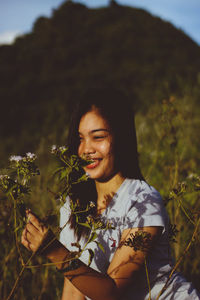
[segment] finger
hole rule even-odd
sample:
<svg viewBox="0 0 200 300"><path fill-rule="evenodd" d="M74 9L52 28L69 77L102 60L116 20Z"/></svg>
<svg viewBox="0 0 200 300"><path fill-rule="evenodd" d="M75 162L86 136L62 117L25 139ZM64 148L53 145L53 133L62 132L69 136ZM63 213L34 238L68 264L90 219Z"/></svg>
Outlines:
<svg viewBox="0 0 200 300"><path fill-rule="evenodd" d="M25 240L26 240L26 228L25 228L22 233L21 240L21 242Z"/></svg>
<svg viewBox="0 0 200 300"><path fill-rule="evenodd" d="M26 226L27 231L33 235L37 235L40 231L39 229L35 227L32 223L28 223Z"/></svg>
<svg viewBox="0 0 200 300"><path fill-rule="evenodd" d="M29 224L27 225L27 229L25 233L25 237L24 237L27 241L31 243L32 247L33 250L33 248L35 249L39 247L42 243L46 235L46 233L41 232L36 229L33 225Z"/></svg>
<svg viewBox="0 0 200 300"><path fill-rule="evenodd" d="M42 233L46 233L48 230L48 229L43 222L41 222L39 218L29 210L28 213L28 220L29 222L27 223L30 223L35 226L35 228Z"/></svg>
<svg viewBox="0 0 200 300"><path fill-rule="evenodd" d="M35 226L35 229L36 227L38 231L42 232L46 232L47 230L46 226L42 223L38 217L31 212L28 212L28 215L27 215L29 222L28 224L30 224L30 223Z"/></svg>
<svg viewBox="0 0 200 300"><path fill-rule="evenodd" d="M26 233L24 233L21 238L21 242L23 245L24 246L29 250L32 251L30 242L26 239L25 234Z"/></svg>
<svg viewBox="0 0 200 300"><path fill-rule="evenodd" d="M33 213L29 210L27 212L27 221L32 223L36 225L39 225L40 221L38 217Z"/></svg>

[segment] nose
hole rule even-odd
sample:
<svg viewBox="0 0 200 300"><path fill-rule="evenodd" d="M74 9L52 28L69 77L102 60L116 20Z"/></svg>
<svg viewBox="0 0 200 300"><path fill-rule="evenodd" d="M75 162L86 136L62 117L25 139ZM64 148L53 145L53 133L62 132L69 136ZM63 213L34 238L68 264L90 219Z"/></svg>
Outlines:
<svg viewBox="0 0 200 300"><path fill-rule="evenodd" d="M96 152L95 148L93 144L90 140L85 139L80 145L79 150L81 154L87 156L85 157L92 155L90 154L94 154Z"/></svg>

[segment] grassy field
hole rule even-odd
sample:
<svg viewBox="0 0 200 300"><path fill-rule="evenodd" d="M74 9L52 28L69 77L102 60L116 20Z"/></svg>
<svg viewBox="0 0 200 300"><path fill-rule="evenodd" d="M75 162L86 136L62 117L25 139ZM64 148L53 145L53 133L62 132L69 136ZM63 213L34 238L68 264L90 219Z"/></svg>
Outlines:
<svg viewBox="0 0 200 300"><path fill-rule="evenodd" d="M199 152L200 142L198 135L200 126L199 111L189 97L179 99L173 97L163 101L162 105L154 105L148 111L136 114L136 124L141 167L146 181L160 191L167 208L172 225L173 240L172 244L173 254L177 262L183 257L178 267L184 275L198 287L200 273L199 240L199 229L198 224L200 216L200 187L199 168L200 156ZM20 273L24 264L31 256L20 244L15 242L16 234L19 241L23 225L19 215L15 215L15 211L12 200L1 191L0 210L0 227L1 249L0 256L1 264L0 299L9 299L9 295L17 280L17 288L10 299L22 299L43 300L59 299L62 289L63 277L55 271L55 266L44 265L48 262L42 257L33 257L30 261L29 268L26 268L20 277ZM57 138L52 132L47 136L39 141L36 153L38 157L37 164L40 170L40 175L34 176L31 182L31 192L29 196L25 196L24 201L27 207L31 208L36 214L43 218L51 215L53 220L52 227L56 231L59 225L59 206L55 199L56 181L51 177L57 165L57 161L50 153L50 147ZM1 154L5 167L9 159L2 146ZM60 143L65 144L67 128L60 133Z"/></svg>

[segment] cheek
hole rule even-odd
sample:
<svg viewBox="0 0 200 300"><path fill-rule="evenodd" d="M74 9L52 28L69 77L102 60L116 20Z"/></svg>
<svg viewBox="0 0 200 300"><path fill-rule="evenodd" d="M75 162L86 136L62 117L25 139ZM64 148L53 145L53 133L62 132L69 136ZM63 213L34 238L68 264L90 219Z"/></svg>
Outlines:
<svg viewBox="0 0 200 300"><path fill-rule="evenodd" d="M105 156L110 156L108 157L112 156L113 151L112 146L112 144L110 143L105 143L100 146L99 147L99 151Z"/></svg>
<svg viewBox="0 0 200 300"><path fill-rule="evenodd" d="M78 156L81 156L83 153L81 143L78 147L78 152L77 150Z"/></svg>

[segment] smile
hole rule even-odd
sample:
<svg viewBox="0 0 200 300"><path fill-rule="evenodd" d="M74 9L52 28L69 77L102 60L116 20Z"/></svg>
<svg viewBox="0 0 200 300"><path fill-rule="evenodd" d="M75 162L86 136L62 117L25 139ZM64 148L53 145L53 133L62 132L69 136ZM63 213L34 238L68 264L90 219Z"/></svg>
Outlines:
<svg viewBox="0 0 200 300"><path fill-rule="evenodd" d="M93 169L97 167L100 163L101 159L92 159L92 163L88 164L86 167L88 169Z"/></svg>

